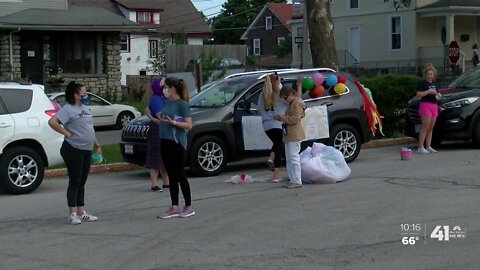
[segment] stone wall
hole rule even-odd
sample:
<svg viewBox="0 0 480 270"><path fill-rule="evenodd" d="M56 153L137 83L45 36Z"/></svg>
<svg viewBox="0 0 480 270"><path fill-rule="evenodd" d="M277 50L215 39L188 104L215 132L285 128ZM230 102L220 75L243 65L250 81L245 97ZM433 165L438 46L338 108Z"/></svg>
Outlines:
<svg viewBox="0 0 480 270"><path fill-rule="evenodd" d="M0 32L0 77L15 78L21 78L20 61L20 39L17 35L13 35L12 39L13 41L13 70L10 63L10 44L9 33L5 32Z"/></svg>

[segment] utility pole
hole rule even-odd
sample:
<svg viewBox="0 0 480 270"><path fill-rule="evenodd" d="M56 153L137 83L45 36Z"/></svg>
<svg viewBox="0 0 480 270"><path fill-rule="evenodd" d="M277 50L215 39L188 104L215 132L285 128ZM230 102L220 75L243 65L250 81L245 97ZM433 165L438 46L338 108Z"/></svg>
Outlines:
<svg viewBox="0 0 480 270"><path fill-rule="evenodd" d="M301 68L306 68L308 64L307 59L308 54L309 38L307 10L307 5L306 0L301 0L303 17L303 30L302 41L304 41L300 44L302 45L301 52Z"/></svg>

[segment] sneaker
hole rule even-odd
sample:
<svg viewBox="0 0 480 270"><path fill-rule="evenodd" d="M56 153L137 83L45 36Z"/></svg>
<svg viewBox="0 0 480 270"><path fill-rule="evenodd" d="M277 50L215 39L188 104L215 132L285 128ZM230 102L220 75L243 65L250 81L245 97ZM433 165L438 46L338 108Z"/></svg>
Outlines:
<svg viewBox="0 0 480 270"><path fill-rule="evenodd" d="M151 191L155 192L159 191L163 191L163 188L161 188L158 186L153 186L152 188L151 186Z"/></svg>
<svg viewBox="0 0 480 270"><path fill-rule="evenodd" d="M431 147L427 147L426 150L430 153L436 153L439 152Z"/></svg>
<svg viewBox="0 0 480 270"><path fill-rule="evenodd" d="M169 185L162 185L162 188L165 189L169 188Z"/></svg>
<svg viewBox="0 0 480 270"><path fill-rule="evenodd" d="M180 211L178 207L175 208L172 206L168 208L168 209L165 213L158 217L164 219L175 217L178 217L180 213Z"/></svg>
<svg viewBox="0 0 480 270"><path fill-rule="evenodd" d="M86 212L84 212L81 216L80 214L80 219L84 221L88 221L90 222L98 220L98 217L92 215Z"/></svg>
<svg viewBox="0 0 480 270"><path fill-rule="evenodd" d="M179 217L186 218L184 217L189 217L195 215L195 211L193 210L192 206L185 206L179 216Z"/></svg>
<svg viewBox="0 0 480 270"><path fill-rule="evenodd" d="M301 188L302 186L302 184L291 183L287 185L286 184L285 188L290 189Z"/></svg>
<svg viewBox="0 0 480 270"><path fill-rule="evenodd" d="M428 154L431 152L427 151L424 147L419 147L417 152L420 154Z"/></svg>
<svg viewBox="0 0 480 270"><path fill-rule="evenodd" d="M81 224L81 220L79 218L76 213L71 213L68 218L67 223L72 225L76 225Z"/></svg>

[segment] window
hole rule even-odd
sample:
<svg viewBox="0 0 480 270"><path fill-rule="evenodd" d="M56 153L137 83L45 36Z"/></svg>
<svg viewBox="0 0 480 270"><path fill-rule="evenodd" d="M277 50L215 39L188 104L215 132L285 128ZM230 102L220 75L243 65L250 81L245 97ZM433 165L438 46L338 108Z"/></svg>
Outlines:
<svg viewBox="0 0 480 270"><path fill-rule="evenodd" d="M149 57L152 58L156 58L158 55L158 44L159 44L157 40L149 40Z"/></svg>
<svg viewBox="0 0 480 270"><path fill-rule="evenodd" d="M401 25L401 17L392 17L391 20L391 50L399 50L402 48L401 39L401 30L402 32Z"/></svg>
<svg viewBox="0 0 480 270"><path fill-rule="evenodd" d="M266 18L265 16L265 29L267 30L271 30L272 28L272 18L271 16L267 16Z"/></svg>
<svg viewBox="0 0 480 270"><path fill-rule="evenodd" d="M285 37L277 37L277 45L280 45L285 42Z"/></svg>
<svg viewBox="0 0 480 270"><path fill-rule="evenodd" d="M146 24L153 23L153 13L151 12L138 12L136 13L137 17L137 22L140 23Z"/></svg>
<svg viewBox="0 0 480 270"><path fill-rule="evenodd" d="M103 57L102 52L102 45L101 36L89 33L74 33L70 34L67 33L51 36L50 52L52 63L58 64L58 66L62 68L64 73L96 74L99 72L103 72L102 65L102 61Z"/></svg>
<svg viewBox="0 0 480 270"><path fill-rule="evenodd" d="M126 34L122 34L120 37L120 41L121 49L122 52L130 52L130 35Z"/></svg>
<svg viewBox="0 0 480 270"><path fill-rule="evenodd" d="M352 9L358 9L359 7L359 0L349 0L349 8Z"/></svg>
<svg viewBox="0 0 480 270"><path fill-rule="evenodd" d="M33 95L33 91L28 89L2 89L0 93L0 97L6 107L7 111L11 114L19 113L24 112L30 109Z"/></svg>
<svg viewBox="0 0 480 270"><path fill-rule="evenodd" d="M261 40L259 39L253 39L253 51L254 55L260 55L261 53L261 47L260 49L261 44Z"/></svg>

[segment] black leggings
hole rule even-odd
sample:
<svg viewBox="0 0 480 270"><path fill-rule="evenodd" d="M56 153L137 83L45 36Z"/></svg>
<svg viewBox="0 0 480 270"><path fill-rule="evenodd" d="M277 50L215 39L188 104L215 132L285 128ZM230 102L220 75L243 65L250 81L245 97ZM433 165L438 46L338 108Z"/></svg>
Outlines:
<svg viewBox="0 0 480 270"><path fill-rule="evenodd" d="M269 137L273 144L271 150L274 154L275 158L274 162L274 166L275 168L279 168L281 163L281 159L284 154L283 129L275 128L273 128L266 131L265 132L268 137Z"/></svg>
<svg viewBox="0 0 480 270"><path fill-rule="evenodd" d="M85 188L85 184L87 180L89 172L91 161L91 151L87 150L80 150L73 147L68 142L64 141L61 147L60 152L66 166L68 174L69 180L67 191L67 203L69 207L81 207L85 205L84 198Z"/></svg>
<svg viewBox="0 0 480 270"><path fill-rule="evenodd" d="M160 145L161 145L160 149L162 158L169 178L169 188L172 205L179 205L179 184L185 201L185 206L191 206L191 195L190 186L184 170L185 158L186 152L182 145L172 140L165 139L161 139Z"/></svg>

